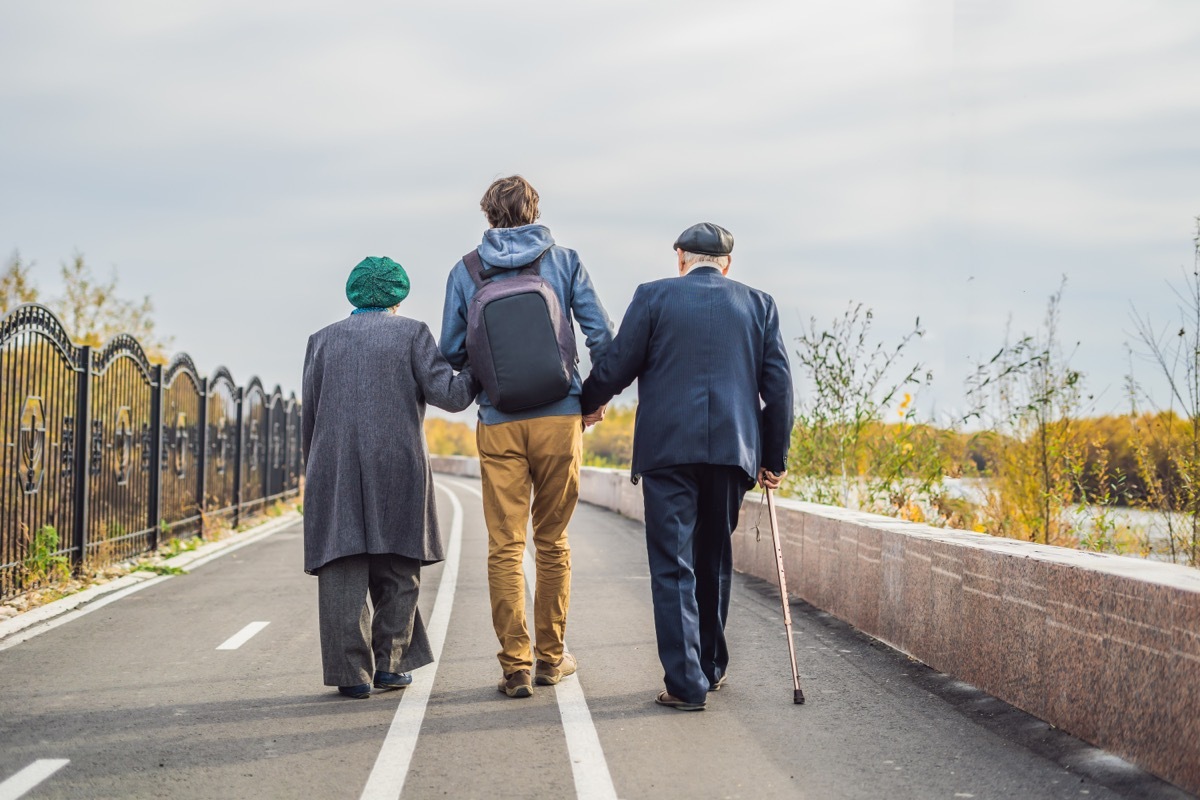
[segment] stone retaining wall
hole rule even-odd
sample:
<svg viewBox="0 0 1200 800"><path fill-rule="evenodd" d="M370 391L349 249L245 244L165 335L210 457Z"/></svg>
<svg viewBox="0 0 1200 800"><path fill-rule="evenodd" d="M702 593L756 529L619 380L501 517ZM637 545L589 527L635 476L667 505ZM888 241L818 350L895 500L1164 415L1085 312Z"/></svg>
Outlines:
<svg viewBox="0 0 1200 800"><path fill-rule="evenodd" d="M790 592L940 671L970 683L1066 731L1122 757L1194 793L1200 793L1200 571L1137 559L1090 553L932 527L843 509L784 500L776 503ZM766 510L761 515L762 538L757 542L753 531L760 495L748 494L734 539L735 569L772 581L776 575ZM642 520L641 488L631 485L626 471L583 468L580 499ZM477 460L434 457L434 471L478 476Z"/></svg>

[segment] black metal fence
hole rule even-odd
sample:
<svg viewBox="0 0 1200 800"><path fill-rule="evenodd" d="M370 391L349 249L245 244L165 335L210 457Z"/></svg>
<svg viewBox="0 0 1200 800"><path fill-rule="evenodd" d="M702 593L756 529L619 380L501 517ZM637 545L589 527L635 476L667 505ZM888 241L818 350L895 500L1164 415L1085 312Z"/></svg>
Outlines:
<svg viewBox="0 0 1200 800"><path fill-rule="evenodd" d="M204 534L204 526L218 521L235 525L247 515L298 492L303 467L300 446L300 405L293 394L285 399L279 387L268 393L256 377L240 389L223 366L204 379L186 354L177 355L167 366L152 365L135 338L117 335L102 348L74 345L58 319L42 305L21 305L0 320L0 542L0 599L33 587L54 564L70 569L116 562L154 549L166 538ZM41 535L51 527L57 535Z"/></svg>

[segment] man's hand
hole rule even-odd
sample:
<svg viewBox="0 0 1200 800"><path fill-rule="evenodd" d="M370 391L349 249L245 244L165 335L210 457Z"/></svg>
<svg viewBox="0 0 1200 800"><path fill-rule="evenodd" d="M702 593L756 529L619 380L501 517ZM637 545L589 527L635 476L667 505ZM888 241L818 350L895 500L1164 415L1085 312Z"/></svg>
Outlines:
<svg viewBox="0 0 1200 800"><path fill-rule="evenodd" d="M776 474L764 468L760 468L758 475L758 481L759 485L767 489L773 490L778 489L787 473L786 470Z"/></svg>
<svg viewBox="0 0 1200 800"><path fill-rule="evenodd" d="M602 421L605 416L606 406L601 406L590 414L583 415L582 420L583 429L585 430Z"/></svg>

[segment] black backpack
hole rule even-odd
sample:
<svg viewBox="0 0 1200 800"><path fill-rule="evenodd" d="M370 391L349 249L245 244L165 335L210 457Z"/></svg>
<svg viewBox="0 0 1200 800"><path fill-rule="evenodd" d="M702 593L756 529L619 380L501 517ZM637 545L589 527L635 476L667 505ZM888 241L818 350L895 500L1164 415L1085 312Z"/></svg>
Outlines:
<svg viewBox="0 0 1200 800"><path fill-rule="evenodd" d="M495 408L506 413L518 412L562 400L569 392L577 356L572 320L562 309L553 288L540 276L540 264L546 250L530 264L518 270L485 267L476 249L463 256L463 262L477 289L468 307L466 346L471 368ZM495 281L496 275L515 273L512 277Z"/></svg>

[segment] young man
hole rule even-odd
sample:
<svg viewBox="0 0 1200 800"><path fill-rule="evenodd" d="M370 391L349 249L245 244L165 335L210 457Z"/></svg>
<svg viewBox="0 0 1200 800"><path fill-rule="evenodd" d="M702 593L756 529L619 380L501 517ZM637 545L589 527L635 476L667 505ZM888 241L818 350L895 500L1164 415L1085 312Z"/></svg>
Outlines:
<svg viewBox="0 0 1200 800"><path fill-rule="evenodd" d="M483 391L478 395L479 415L477 438L482 477L484 515L489 534L488 573L493 622L500 645L498 656L503 674L498 689L510 697L532 696L531 671L539 684L551 685L576 671L576 660L564 648L571 570L567 526L578 500L581 441L580 377L573 363L569 392L560 400L512 414L499 411ZM556 245L547 226L537 224L539 195L523 177L513 176L492 182L480 203L490 225L476 251L483 267L496 272L492 280L503 281L538 260L538 272L556 295L562 313L580 323L593 363L612 341L613 327L576 252ZM449 362L460 369L467 361L468 309L478 287L462 259L449 274L439 346ZM536 587L534 603L535 647L532 651L526 623L525 586L522 567L528 521L532 511L536 560Z"/></svg>
<svg viewBox="0 0 1200 800"><path fill-rule="evenodd" d="M583 411L593 411L638 378L639 402L632 453L632 475L642 480L649 564L658 649L666 688L655 697L659 704L687 711L704 709L708 691L718 691L725 682L729 657L724 632L729 607L732 564L731 537L745 492L756 481L774 490L785 473L793 416L791 375L774 300L766 293L727 278L734 238L725 228L703 222L684 231L674 244L678 276L639 285L606 357L595 361L583 393Z"/></svg>

